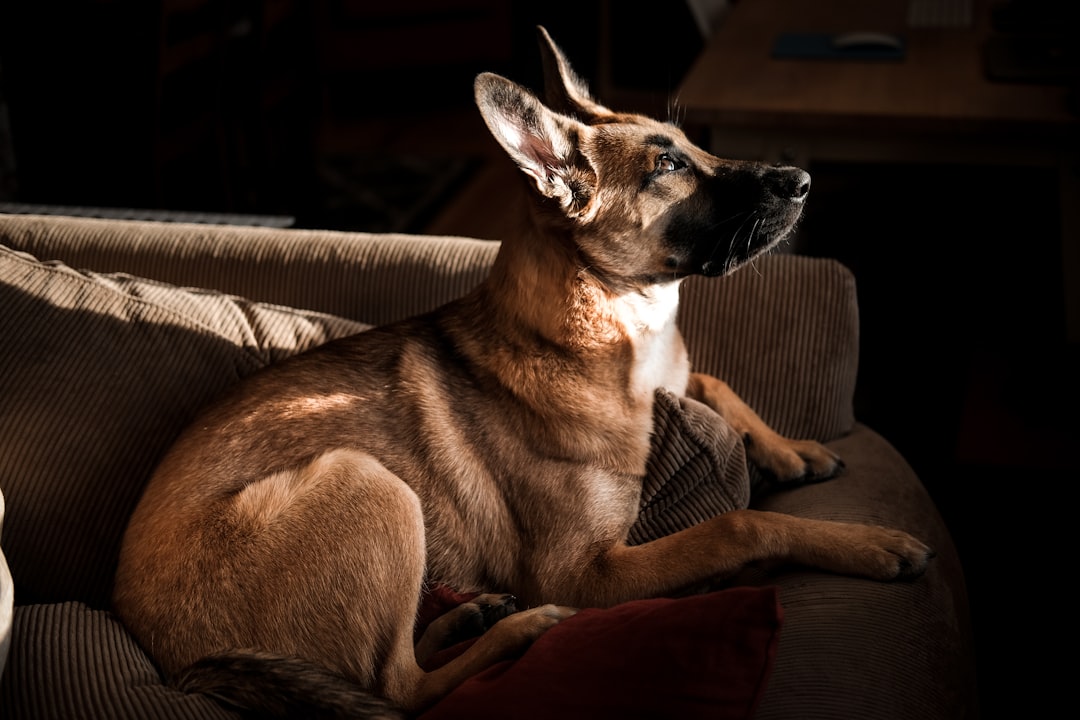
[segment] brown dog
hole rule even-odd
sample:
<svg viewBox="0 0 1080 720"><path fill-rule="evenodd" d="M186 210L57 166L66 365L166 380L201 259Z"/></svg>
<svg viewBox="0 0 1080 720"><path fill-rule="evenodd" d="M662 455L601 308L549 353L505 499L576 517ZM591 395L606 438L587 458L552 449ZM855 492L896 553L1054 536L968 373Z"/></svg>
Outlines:
<svg viewBox="0 0 1080 720"><path fill-rule="evenodd" d="M349 703L369 691L410 712L425 708L474 673L520 650L577 606L601 606L668 593L733 573L753 561L785 561L881 580L917 577L933 553L902 531L746 510L732 511L673 535L632 548L624 541L635 520L650 441L654 392L661 387L712 406L746 439L748 458L781 480L824 479L839 470L839 459L821 444L778 437L720 380L691 372L683 342L674 324L680 280L692 274L725 275L786 236L800 215L811 179L800 169L719 160L696 147L674 126L636 115L617 114L594 102L545 32L541 31L549 106L506 79L485 73L475 81L476 101L492 133L528 178L532 207L521 234L505 239L488 280L474 292L431 313L325 345L252 377L201 416L164 458L134 515L122 546L114 605L126 624L166 672L172 675L210 655L186 676L185 687L211 691L230 702L271 704L294 681L323 682L322 667L349 682L310 700ZM433 673L421 671L417 658L438 641L412 642L418 598L428 580L465 590L511 592L530 609L514 614L506 597L485 596L441 624L438 633L461 621L462 613L505 614L465 654ZM244 672L263 678L264 687L245 687Z"/></svg>

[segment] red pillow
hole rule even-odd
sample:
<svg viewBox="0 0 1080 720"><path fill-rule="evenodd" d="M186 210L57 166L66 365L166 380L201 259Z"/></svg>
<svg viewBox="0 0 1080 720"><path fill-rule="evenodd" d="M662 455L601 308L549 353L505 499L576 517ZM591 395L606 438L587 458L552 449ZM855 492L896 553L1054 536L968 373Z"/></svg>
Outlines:
<svg viewBox="0 0 1080 720"><path fill-rule="evenodd" d="M559 624L540 637L520 659L502 662L471 678L421 716L423 720L504 718L548 720L654 717L727 719L753 717L771 669L783 616L776 587L741 587L678 599L654 599L630 602L606 610L586 609Z"/></svg>

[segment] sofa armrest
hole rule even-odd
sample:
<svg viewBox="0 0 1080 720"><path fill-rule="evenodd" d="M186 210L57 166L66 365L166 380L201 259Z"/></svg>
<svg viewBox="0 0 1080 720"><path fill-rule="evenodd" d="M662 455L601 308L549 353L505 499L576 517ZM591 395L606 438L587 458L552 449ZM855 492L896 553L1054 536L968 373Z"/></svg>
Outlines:
<svg viewBox="0 0 1080 720"><path fill-rule="evenodd" d="M901 529L923 540L937 552L925 575L912 582L884 583L799 568L784 568L768 574L755 570L747 571L744 583L779 586L784 610L784 622L774 668L756 718L762 720L813 717L875 718L880 720L978 718L975 652L964 573L958 551L936 506L912 468L885 438L858 422L850 434L829 444L848 464L844 474L827 482L810 484L754 499L751 507L803 517L872 524Z"/></svg>

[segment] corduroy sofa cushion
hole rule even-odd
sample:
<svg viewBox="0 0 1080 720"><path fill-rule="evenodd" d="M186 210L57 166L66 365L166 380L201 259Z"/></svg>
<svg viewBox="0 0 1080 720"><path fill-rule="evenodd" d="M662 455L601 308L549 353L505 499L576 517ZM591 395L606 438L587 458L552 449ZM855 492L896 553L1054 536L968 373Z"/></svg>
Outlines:
<svg viewBox="0 0 1080 720"><path fill-rule="evenodd" d="M640 544L697 524L708 518L735 509L748 507L750 499L750 481L743 444L733 429L719 415L692 399L676 397L667 391L660 390L656 393L652 442L643 485L639 518L629 531L628 544Z"/></svg>
<svg viewBox="0 0 1080 720"><path fill-rule="evenodd" d="M324 312L372 325L383 324L429 310L471 290L485 278L498 250L498 242L465 238L246 227L140 221L118 221L57 216L6 216L0 217L0 245L26 252L44 261L59 260L71 267L109 273L121 272L182 287L208 288L254 301Z"/></svg>
<svg viewBox="0 0 1080 720"><path fill-rule="evenodd" d="M58 263L39 263L32 257L0 247L0 398L0 480L9 508L2 541L16 584L18 604L81 600L93 607L107 608L120 537L152 467L195 413L227 386L271 362L364 326L325 314L264 305L221 294L181 289L128 276L78 272Z"/></svg>
<svg viewBox="0 0 1080 720"><path fill-rule="evenodd" d="M110 720L213 720L239 717L202 695L186 695L165 685L158 670L121 623L108 611L92 609L79 601L18 607L15 618L14 637L9 667L0 681L0 704L5 718L32 720L79 718Z"/></svg>
<svg viewBox="0 0 1080 720"><path fill-rule="evenodd" d="M831 259L781 254L758 258L752 265L722 279L691 277L684 281L678 323L686 342L693 368L722 379L775 430L783 435L826 442L849 433L855 425L853 401L858 370L859 318L854 275L843 265Z"/></svg>

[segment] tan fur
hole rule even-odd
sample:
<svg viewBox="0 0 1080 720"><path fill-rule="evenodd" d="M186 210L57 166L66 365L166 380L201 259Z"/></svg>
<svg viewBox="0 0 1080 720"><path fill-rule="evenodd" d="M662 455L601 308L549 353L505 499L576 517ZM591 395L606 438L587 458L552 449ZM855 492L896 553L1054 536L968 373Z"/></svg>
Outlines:
<svg viewBox="0 0 1080 720"><path fill-rule="evenodd" d="M579 606L602 606L671 592L733 573L752 561L788 561L881 580L918 576L932 553L904 532L751 511L733 511L661 540L630 548L624 541L636 516L649 445L654 391L661 387L699 399L721 413L747 440L749 458L781 480L822 479L837 472L839 459L818 443L780 438L721 381L691 372L675 320L679 279L690 274L727 272L777 243L798 218L808 179L804 172L719 160L692 145L676 127L639 116L616 114L595 103L546 33L541 32L551 110L511 82L488 74L477 79L477 102L491 130L526 176L531 201L520 235L506 239L488 280L473 293L429 314L328 344L247 379L188 428L159 466L127 530L116 581L114 607L166 673L174 674L204 656L238 647L309 659L413 711L428 706L473 673L516 652ZM467 590L513 593L528 609L500 620L463 656L431 674L419 669L412 642L417 601L427 580Z"/></svg>

